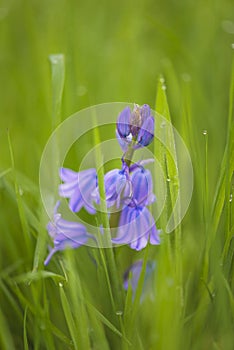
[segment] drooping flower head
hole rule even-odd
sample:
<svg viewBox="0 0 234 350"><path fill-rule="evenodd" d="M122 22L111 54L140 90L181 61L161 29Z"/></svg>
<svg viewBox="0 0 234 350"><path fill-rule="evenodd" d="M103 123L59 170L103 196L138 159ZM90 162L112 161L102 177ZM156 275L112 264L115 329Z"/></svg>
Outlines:
<svg viewBox="0 0 234 350"><path fill-rule="evenodd" d="M142 105L144 106L135 105L133 111L131 111L130 107L126 107L118 116L117 125L116 135L121 147L125 152L130 144L135 149L146 146L150 144L153 138L154 132L154 119L151 113L150 107L146 104Z"/></svg>
<svg viewBox="0 0 234 350"><path fill-rule="evenodd" d="M95 214L96 212L94 205L94 197L91 195L97 186L97 176L96 169L92 168L78 172L65 168L60 168L60 179L65 182L59 186L59 193L61 197L69 198L69 206L72 212L78 212L83 207L91 214Z"/></svg>
<svg viewBox="0 0 234 350"><path fill-rule="evenodd" d="M116 244L128 244L133 249L138 251L146 247L148 241L155 246L160 243L159 235L160 231L156 227L155 220L146 206L150 204L155 200L155 196L153 193L153 187L151 173L142 167L135 170L130 177L132 186L132 198L122 210L117 231L117 236L111 241Z"/></svg>
<svg viewBox="0 0 234 350"><path fill-rule="evenodd" d="M77 248L86 243L88 239L91 235L87 233L85 226L77 222L71 222L63 219L58 211L59 206L61 202L58 201L54 209L53 221L49 222L47 226L47 230L49 234L53 241L54 247L51 249L49 254L44 263L46 265L48 264L53 254L59 251L63 250L68 247L73 248Z"/></svg>
<svg viewBox="0 0 234 350"><path fill-rule="evenodd" d="M109 208L114 206L118 209L126 202L131 200L132 194L132 184L130 179L129 168L124 163L121 169L115 169L111 170L105 174L104 178L105 190L107 206ZM98 204L100 203L99 192L99 187L97 187L93 193L93 197Z"/></svg>
<svg viewBox="0 0 234 350"><path fill-rule="evenodd" d="M160 232L156 227L155 222L148 208L144 206L142 207L137 206L133 207L127 206L122 210L117 231L117 236L111 240L115 244L120 244L122 245L127 244L133 249L139 251L146 247L146 246L149 241L152 245L156 245L160 244L160 240L159 236Z"/></svg>

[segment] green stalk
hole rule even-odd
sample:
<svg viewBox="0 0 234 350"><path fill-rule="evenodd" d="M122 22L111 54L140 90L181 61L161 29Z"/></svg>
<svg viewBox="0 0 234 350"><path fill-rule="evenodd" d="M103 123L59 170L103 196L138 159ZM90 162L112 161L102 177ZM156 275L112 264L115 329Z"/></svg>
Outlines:
<svg viewBox="0 0 234 350"><path fill-rule="evenodd" d="M98 182L100 197L100 223L103 227L102 243L105 247L109 247L105 250L106 262L106 266L110 276L110 280L112 284L113 292L114 297L116 301L115 305L116 307L114 311L121 310L123 305L122 298L122 289L116 264L111 239L111 231L110 227L108 214L107 209L104 179L103 157L102 156L100 146L96 146L96 163L97 169ZM100 145L100 137L99 132L97 126L94 130L94 141L95 145ZM94 125L96 125L95 119L97 118L94 114Z"/></svg>

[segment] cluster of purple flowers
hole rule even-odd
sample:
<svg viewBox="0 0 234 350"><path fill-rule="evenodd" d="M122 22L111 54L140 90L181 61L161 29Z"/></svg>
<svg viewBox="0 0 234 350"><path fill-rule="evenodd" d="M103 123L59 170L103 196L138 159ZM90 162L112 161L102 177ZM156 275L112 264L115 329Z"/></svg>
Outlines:
<svg viewBox="0 0 234 350"><path fill-rule="evenodd" d="M127 106L118 116L116 132L117 139L123 151L122 162L122 167L119 169L114 169L106 173L104 177L104 182L107 208L110 212L114 209L120 212L119 221L117 227L116 237L112 239L113 244L127 244L133 249L138 251L146 247L148 242L154 245L159 244L159 232L156 227L154 219L148 208L155 200L155 196L153 192L153 183L150 171L144 167L147 161L132 163L131 159L134 152L138 149L149 145L153 139L154 131L154 119L151 113L150 107L146 105L141 106L135 105L133 111ZM96 169L93 168L78 172L65 168L60 168L60 177L63 182L59 187L59 196L69 199L69 207L72 212L78 212L83 208L90 214L95 214L100 198ZM47 264L52 256L56 251L65 249L68 246L75 248L85 244L91 236L87 231L85 226L76 222L71 222L63 219L58 212L59 203L57 203L54 212L54 218L47 226L48 232L54 243L54 248L52 248L44 264Z"/></svg>

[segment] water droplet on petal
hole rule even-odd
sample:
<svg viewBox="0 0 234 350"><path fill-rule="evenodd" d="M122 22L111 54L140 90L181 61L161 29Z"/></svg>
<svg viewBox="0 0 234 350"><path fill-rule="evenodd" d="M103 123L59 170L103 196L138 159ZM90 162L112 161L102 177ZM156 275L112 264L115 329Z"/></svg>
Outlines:
<svg viewBox="0 0 234 350"><path fill-rule="evenodd" d="M123 311L121 310L117 310L116 313L117 316L122 316L123 315Z"/></svg>
<svg viewBox="0 0 234 350"><path fill-rule="evenodd" d="M132 140L132 136L133 138L132 133L130 133L130 134L126 136L127 143L128 141L130 143Z"/></svg>
<svg viewBox="0 0 234 350"><path fill-rule="evenodd" d="M203 130L202 132L204 136L205 135L206 137L207 133L207 130Z"/></svg>

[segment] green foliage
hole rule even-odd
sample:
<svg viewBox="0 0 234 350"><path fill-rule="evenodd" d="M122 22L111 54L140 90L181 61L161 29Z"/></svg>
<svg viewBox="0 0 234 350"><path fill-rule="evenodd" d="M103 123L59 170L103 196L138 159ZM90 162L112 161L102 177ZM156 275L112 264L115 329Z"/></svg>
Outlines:
<svg viewBox="0 0 234 350"><path fill-rule="evenodd" d="M150 0L134 3L130 1L55 1L3 0L0 9L1 94L0 145L1 153L0 176L0 301L0 349L77 349L81 350L136 349L190 350L217 349L233 350L234 341L234 266L233 213L234 127L233 123L234 69L231 44L233 39L233 4L229 1L174 1L162 2ZM46 230L48 219L41 202L38 180L41 153L52 130L63 120L76 111L94 104L110 101L132 101L140 104L147 103L175 126L184 139L192 159L194 174L194 193L187 213L181 224L169 234L165 231L182 179L176 179L177 168L176 154L170 154L157 138L154 142L154 151L167 179L167 195L165 208L158 221L158 226L163 228L161 246L148 246L143 252L136 252L127 247L112 249L97 249L85 247L56 254L46 269L43 263L50 243ZM136 293L130 287L126 293L122 287L122 275L131 263L143 258L143 266ZM157 263L149 292L142 294L147 262L149 258ZM69 158L75 169L83 153L88 151L90 145L84 144ZM110 130L100 132L94 129L93 141L96 145L102 136L108 138ZM99 167L98 178L103 199L105 195L103 183L104 169ZM173 131L169 128L165 136L175 153ZM58 157L55 150L54 184L58 183L56 166ZM102 221L108 234L108 216L96 218ZM102 163L101 150L97 148L97 166ZM164 130L156 124L156 134L161 137ZM158 196L164 196L158 188ZM179 208L174 217L180 215Z"/></svg>

